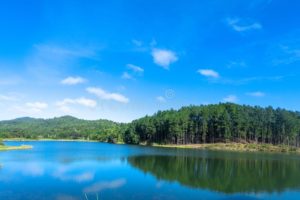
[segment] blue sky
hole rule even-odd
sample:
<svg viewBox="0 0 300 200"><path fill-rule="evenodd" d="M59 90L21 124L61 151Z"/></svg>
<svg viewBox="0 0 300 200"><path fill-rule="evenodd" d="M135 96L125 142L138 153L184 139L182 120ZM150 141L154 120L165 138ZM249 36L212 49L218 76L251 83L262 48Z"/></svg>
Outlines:
<svg viewBox="0 0 300 200"><path fill-rule="evenodd" d="M193 104L206 104L224 102L233 102L241 104L281 107L293 110L300 110L300 2L296 0L254 0L250 1L230 0L177 0L153 0L149 1L135 0L90 1L72 0L29 0L23 1L5 0L0 2L0 119L11 119L24 116L50 118L55 116L70 115L86 119L97 119L102 118L125 122L162 110Z"/></svg>

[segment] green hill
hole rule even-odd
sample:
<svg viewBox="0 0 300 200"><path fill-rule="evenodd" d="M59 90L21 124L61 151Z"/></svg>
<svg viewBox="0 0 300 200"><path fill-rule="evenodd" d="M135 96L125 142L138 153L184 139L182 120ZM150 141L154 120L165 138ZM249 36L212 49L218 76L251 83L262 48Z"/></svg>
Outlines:
<svg viewBox="0 0 300 200"><path fill-rule="evenodd" d="M85 139L105 141L112 140L118 140L118 134L120 131L120 126L122 125L108 120L86 120L78 119L74 117L70 116L64 116L59 118L47 119L37 119L26 117L13 120L1 121L0 124L0 138L17 138L36 139L40 138L59 139Z"/></svg>
<svg viewBox="0 0 300 200"><path fill-rule="evenodd" d="M194 106L189 106L176 110L159 111L152 116L146 116L127 124L122 124L107 120L83 120L70 116L66 116L50 119L36 119L28 117L5 121L0 121L0 138L21 138L36 139L40 138L59 139L84 139L113 142L114 141L123 141L129 144L151 143L180 145L185 144L195 144L224 142L253 143L282 144L299 147L300 143L300 113L278 108L276 109L269 107L265 108L254 106L239 105L230 103L222 103L221 104Z"/></svg>

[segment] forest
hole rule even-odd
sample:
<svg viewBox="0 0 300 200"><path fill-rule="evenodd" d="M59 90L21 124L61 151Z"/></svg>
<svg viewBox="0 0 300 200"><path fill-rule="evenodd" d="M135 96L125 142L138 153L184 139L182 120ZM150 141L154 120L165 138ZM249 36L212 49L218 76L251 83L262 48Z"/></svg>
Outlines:
<svg viewBox="0 0 300 200"><path fill-rule="evenodd" d="M1 121L0 124L0 138L7 138L5 139L13 138L36 139L71 139L94 140L106 142L115 142L122 139L120 133L120 129L122 126L122 124L117 123L107 120L84 120L69 116L60 117L51 119L37 119L26 117L13 120Z"/></svg>
<svg viewBox="0 0 300 200"><path fill-rule="evenodd" d="M118 123L107 120L84 120L69 116L60 117L51 119L18 118L14 120L0 121L0 138L55 139L73 139L94 140L106 142L123 142L129 144L176 144L180 145L185 144L195 144L224 142L261 143L272 144L277 145L281 144L299 147L300 143L300 113L278 108L276 109L269 107L264 108L256 106L239 105L230 103L222 103L218 104L182 107L179 111L174 109L163 111L159 111L152 116L148 116L135 120L130 123Z"/></svg>
<svg viewBox="0 0 300 200"><path fill-rule="evenodd" d="M230 103L219 103L221 104L194 106L184 107L178 110L174 110L160 111L152 116L147 116L140 119L136 120L129 124L123 135L125 142L134 144L143 143L152 144L150 143L167 144L196 144L205 143L228 142L250 142L274 144L274 145L283 144L293 146L299 146L300 126L300 112L294 112L279 108L275 109L271 107L264 108L256 106L255 107L243 105L239 105Z"/></svg>

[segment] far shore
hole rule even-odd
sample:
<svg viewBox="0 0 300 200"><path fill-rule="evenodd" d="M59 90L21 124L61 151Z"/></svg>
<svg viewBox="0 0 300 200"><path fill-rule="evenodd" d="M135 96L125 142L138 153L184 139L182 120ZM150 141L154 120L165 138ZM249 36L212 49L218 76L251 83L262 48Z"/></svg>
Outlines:
<svg viewBox="0 0 300 200"><path fill-rule="evenodd" d="M247 152L258 152L289 153L300 153L300 148L283 145L262 144L258 143L238 143L231 142L227 143L217 143L197 144L176 145L170 144L165 144L167 145L161 144L155 144L149 145L155 147L168 148L172 148L191 149L200 149L213 150L226 151ZM146 144L141 144L144 145Z"/></svg>
<svg viewBox="0 0 300 200"><path fill-rule="evenodd" d="M7 139L3 139L3 141L26 141L30 142L41 141L54 141L69 142L100 142L96 140L92 140L78 139L50 139L46 138L36 139L18 138L5 138Z"/></svg>
<svg viewBox="0 0 300 200"><path fill-rule="evenodd" d="M161 144L155 143L151 144L141 143L137 146L147 146L165 148L191 149L198 149L211 150L224 151L247 152L259 152L282 153L300 153L300 148L284 145L278 145L255 143L245 143L229 142L227 143L216 143L194 144ZM74 139L55 139L41 138L37 139L15 138L7 138L2 141L15 141L19 142L22 141L26 142L26 141L30 142L47 141L70 142L102 142L96 140ZM0 150L10 150L29 149L33 147L25 144L24 145L15 147L11 146L0 146ZM126 144L121 142L113 143L114 144Z"/></svg>

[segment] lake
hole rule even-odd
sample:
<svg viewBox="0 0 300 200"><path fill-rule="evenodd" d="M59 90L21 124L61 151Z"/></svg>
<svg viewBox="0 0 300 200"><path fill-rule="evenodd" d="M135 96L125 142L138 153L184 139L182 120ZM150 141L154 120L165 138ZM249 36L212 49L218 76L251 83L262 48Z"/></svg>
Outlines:
<svg viewBox="0 0 300 200"><path fill-rule="evenodd" d="M0 200L97 200L97 194L100 200L107 200L118 199L123 200L138 199L144 200L215 199L250 199L300 199L300 156L296 155L256 153L240 153L213 151L156 148L124 145L117 145L102 143L76 142L49 142L4 142L8 145L19 145L23 144L35 146L32 150L0 152Z"/></svg>

